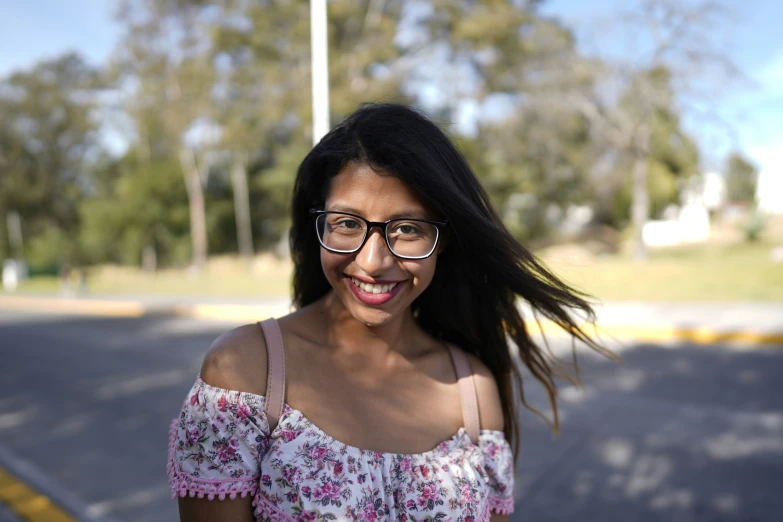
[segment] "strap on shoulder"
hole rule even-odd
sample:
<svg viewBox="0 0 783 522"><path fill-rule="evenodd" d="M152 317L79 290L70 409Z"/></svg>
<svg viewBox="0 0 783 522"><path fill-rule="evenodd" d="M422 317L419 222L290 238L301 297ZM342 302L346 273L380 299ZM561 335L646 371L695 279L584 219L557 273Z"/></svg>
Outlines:
<svg viewBox="0 0 783 522"><path fill-rule="evenodd" d="M266 341L268 374L265 401L265 408L269 425L270 433L274 430L283 412L285 389L285 361L282 336L278 323L273 317L258 323L262 330Z"/></svg>
<svg viewBox="0 0 783 522"><path fill-rule="evenodd" d="M463 415L463 419L467 433L473 443L478 444L479 437L480 423L479 411L477 397L473 375L469 362L463 351L452 344L447 343L458 381L458 384L460 392Z"/></svg>

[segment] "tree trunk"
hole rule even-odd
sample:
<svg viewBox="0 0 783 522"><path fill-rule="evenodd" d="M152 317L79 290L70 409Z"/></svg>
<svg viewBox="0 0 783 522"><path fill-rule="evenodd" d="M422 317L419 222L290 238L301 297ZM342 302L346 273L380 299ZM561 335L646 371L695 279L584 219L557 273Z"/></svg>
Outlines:
<svg viewBox="0 0 783 522"><path fill-rule="evenodd" d="M233 192L235 215L239 253L247 262L249 266L252 261L253 253L253 248L252 229L250 212L249 193L247 180L246 165L244 155L238 153L235 157L231 170L231 180Z"/></svg>
<svg viewBox="0 0 783 522"><path fill-rule="evenodd" d="M157 269L157 252L155 246L151 243L147 243L143 249L142 254L142 265L143 269L146 274L154 274Z"/></svg>
<svg viewBox="0 0 783 522"><path fill-rule="evenodd" d="M650 206L648 184L648 176L649 156L647 152L648 148L648 130L645 124L641 124L639 129L637 142L634 148L633 179L632 204L631 214L634 236L633 257L636 262L645 262L648 257L647 247L643 237L643 229L649 217L649 210Z"/></svg>
<svg viewBox="0 0 783 522"><path fill-rule="evenodd" d="M17 259L22 259L24 250L23 245L23 238L20 214L15 211L8 211L6 216L9 242L9 257L14 257Z"/></svg>
<svg viewBox="0 0 783 522"><path fill-rule="evenodd" d="M204 195L199 168L195 160L194 153L186 148L181 148L180 153L180 160L184 176L189 199L190 223L192 246L192 264L195 269L200 272L205 268L207 256L207 237L205 207Z"/></svg>

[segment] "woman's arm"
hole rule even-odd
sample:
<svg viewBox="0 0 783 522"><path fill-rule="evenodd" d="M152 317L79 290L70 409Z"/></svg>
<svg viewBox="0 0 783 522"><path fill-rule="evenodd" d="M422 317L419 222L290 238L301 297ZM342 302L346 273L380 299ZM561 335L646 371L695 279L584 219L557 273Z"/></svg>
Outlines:
<svg viewBox="0 0 783 522"><path fill-rule="evenodd" d="M504 429L504 422L502 408L497 384L490 370L476 357L469 355L470 364L473 371L479 405L481 424L481 428L485 429L501 431ZM502 515L493 512L490 518L490 522L509 522L509 515Z"/></svg>
<svg viewBox="0 0 783 522"><path fill-rule="evenodd" d="M255 522L252 504L253 498L249 494L244 498L238 497L234 499L212 500L186 497L178 499L180 522Z"/></svg>
<svg viewBox="0 0 783 522"><path fill-rule="evenodd" d="M204 359L200 374L203 381L215 387L252 393L260 395L265 393L266 381L266 343L257 325L246 325L226 333L215 341ZM255 522L254 510L252 505L253 496L249 494L243 498L238 496L234 499L226 498L222 500L193 497L178 497L178 505L181 522Z"/></svg>

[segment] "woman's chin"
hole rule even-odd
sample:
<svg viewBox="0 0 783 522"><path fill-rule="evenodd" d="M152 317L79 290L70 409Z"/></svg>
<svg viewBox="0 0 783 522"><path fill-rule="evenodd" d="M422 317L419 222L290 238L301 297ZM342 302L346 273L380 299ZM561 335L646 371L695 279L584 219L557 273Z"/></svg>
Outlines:
<svg viewBox="0 0 783 522"><path fill-rule="evenodd" d="M355 319L368 327L372 327L381 326L389 322L394 316L390 311L379 309L371 309L354 303L350 303L347 308Z"/></svg>

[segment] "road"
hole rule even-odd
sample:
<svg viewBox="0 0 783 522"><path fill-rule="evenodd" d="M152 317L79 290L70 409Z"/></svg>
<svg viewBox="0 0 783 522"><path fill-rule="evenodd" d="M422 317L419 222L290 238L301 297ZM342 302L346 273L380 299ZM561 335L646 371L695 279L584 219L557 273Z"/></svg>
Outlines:
<svg viewBox="0 0 783 522"><path fill-rule="evenodd" d="M783 347L758 347L631 344L621 348L622 365L585 354L582 358L584 387L581 391L563 382L562 434L554 438L545 423L529 412L522 413L522 445L515 492L516 510L511 521L778 521L783 511L783 379ZM165 471L167 428L198 372L201 359L213 339L231 325L227 323L161 316L136 319L75 317L5 312L0 317L0 446L38 468L62 488L85 502L93 514L129 522L176 521L176 505L170 498ZM528 376L525 389L532 404L544 405L546 396ZM565 350L565 344L555 342L556 350Z"/></svg>

